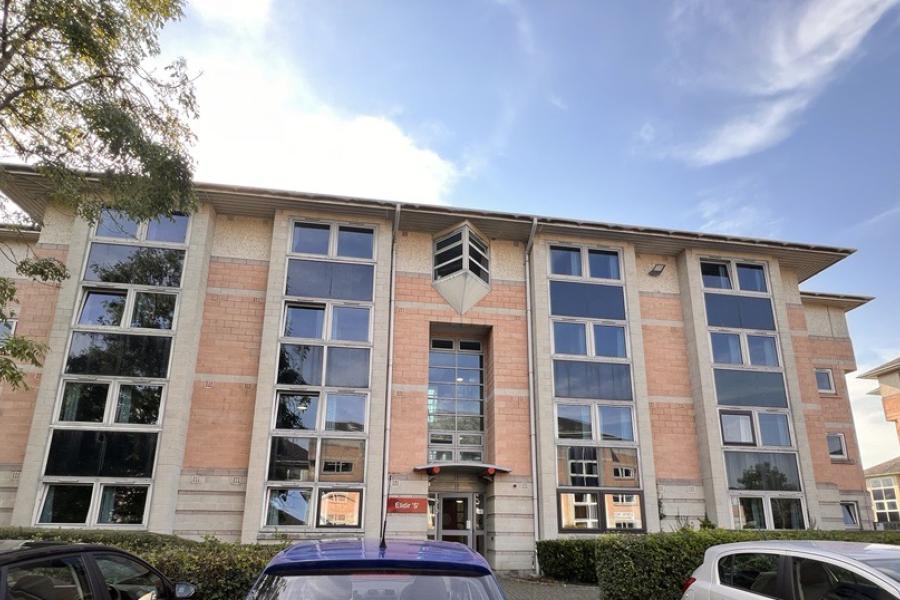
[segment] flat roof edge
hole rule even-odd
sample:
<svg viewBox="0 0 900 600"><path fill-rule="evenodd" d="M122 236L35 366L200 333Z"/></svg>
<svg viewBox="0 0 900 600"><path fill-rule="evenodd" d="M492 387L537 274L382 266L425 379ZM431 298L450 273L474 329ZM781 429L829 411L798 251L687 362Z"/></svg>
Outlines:
<svg viewBox="0 0 900 600"><path fill-rule="evenodd" d="M845 311L849 311L864 305L876 298L872 296L822 292L802 291L800 293L801 301L808 301L834 305L842 307Z"/></svg>

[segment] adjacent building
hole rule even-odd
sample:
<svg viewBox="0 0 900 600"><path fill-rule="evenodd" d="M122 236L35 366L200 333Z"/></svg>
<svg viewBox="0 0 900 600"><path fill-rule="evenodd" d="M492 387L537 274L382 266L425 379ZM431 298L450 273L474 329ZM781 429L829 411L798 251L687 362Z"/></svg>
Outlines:
<svg viewBox="0 0 900 600"><path fill-rule="evenodd" d="M900 509L898 509L898 485L900 478L900 456L865 470L865 476L875 514L876 521L880 527L900 528ZM878 385L870 394L881 396L886 420L894 422L900 438L900 356L862 374L857 378L876 380Z"/></svg>
<svg viewBox="0 0 900 600"><path fill-rule="evenodd" d="M199 210L193 215L138 224L110 211L93 227L48 197L43 179L28 168L8 166L0 187L41 225L33 231L0 231L9 249L62 259L73 276L57 286L19 280L16 332L48 343L44 367L28 370L29 389L0 391L0 525L131 529L251 542L275 539L377 535L384 517L389 535L459 541L482 551L497 569L531 569L536 539L586 536L606 531L661 531L708 519L723 527L773 529L871 527L872 518L844 376L857 368L844 314L870 298L800 291L799 284L851 254L848 249L612 224L198 183ZM17 278L8 263L1 274Z"/></svg>

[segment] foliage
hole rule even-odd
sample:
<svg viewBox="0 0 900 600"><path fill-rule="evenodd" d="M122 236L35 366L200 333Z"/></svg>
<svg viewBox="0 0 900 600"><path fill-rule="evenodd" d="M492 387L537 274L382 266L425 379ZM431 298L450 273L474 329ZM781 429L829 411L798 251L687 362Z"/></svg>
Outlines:
<svg viewBox="0 0 900 600"><path fill-rule="evenodd" d="M789 531L769 532L710 529L692 530L688 529L670 533L638 534L608 534L589 539L568 540L550 540L538 542L538 556L543 574L551 578L574 582L598 583L604 600L626 600L642 598L666 599L678 600L681 596L681 585L702 562L706 549L715 545L742 541L800 539L854 541L900 545L900 531Z"/></svg>
<svg viewBox="0 0 900 600"><path fill-rule="evenodd" d="M0 151L35 166L49 184L48 198L68 204L76 214L94 222L104 206L113 206L137 221L191 211L196 207L192 189L193 165L187 149L193 138L188 123L197 116L193 84L182 59L163 66L159 60L158 33L167 22L181 17L184 0L4 0L0 9ZM47 347L23 337L12 337L0 343L0 380L16 388L26 386L21 364L40 366ZM43 282L58 283L69 277L64 265L54 257L17 257L9 245L0 244L0 254L16 265L19 276ZM16 316L7 308L15 303L15 285L8 279L0 277L0 326ZM3 226L28 227L19 217Z"/></svg>

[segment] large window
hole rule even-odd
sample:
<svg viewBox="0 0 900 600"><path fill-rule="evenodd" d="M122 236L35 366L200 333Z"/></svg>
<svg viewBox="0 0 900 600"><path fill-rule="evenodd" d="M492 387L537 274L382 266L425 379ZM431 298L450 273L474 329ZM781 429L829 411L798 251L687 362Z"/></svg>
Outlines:
<svg viewBox="0 0 900 600"><path fill-rule="evenodd" d="M898 508L897 490L893 476L887 476L885 477L878 477L868 480L868 487L871 494L877 522L900 522L900 508Z"/></svg>
<svg viewBox="0 0 900 600"><path fill-rule="evenodd" d="M429 357L428 417L428 462L483 462L484 410L484 363L481 342L476 340L454 339L432 339Z"/></svg>
<svg viewBox="0 0 900 600"><path fill-rule="evenodd" d="M559 529L563 531L643 530L641 472L632 401L631 357L620 256L615 250L558 244L549 247L551 334L556 423Z"/></svg>
<svg viewBox="0 0 900 600"><path fill-rule="evenodd" d="M49 445L43 473L43 487L36 519L38 524L99 527L120 526L140 528L145 525L163 419L168 373L177 322L177 314L190 218L181 214L138 223L115 211L105 210L93 231L72 322L72 328L63 375L53 415Z"/></svg>
<svg viewBox="0 0 900 600"><path fill-rule="evenodd" d="M367 431L372 344L375 240L374 228L354 225L295 221L286 275L271 428L263 526L267 528L360 528L366 475Z"/></svg>

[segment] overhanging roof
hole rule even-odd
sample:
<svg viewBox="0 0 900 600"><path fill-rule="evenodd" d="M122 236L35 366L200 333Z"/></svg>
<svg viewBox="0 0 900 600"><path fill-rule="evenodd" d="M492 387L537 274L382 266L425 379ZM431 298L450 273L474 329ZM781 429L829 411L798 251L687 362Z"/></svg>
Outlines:
<svg viewBox="0 0 900 600"><path fill-rule="evenodd" d="M891 373L896 371L900 371L900 357L898 357L862 374L857 376L857 378L872 379L877 379L879 376Z"/></svg>
<svg viewBox="0 0 900 600"><path fill-rule="evenodd" d="M689 247L720 253L739 252L753 252L771 255L797 273L799 281L805 280L853 253L853 249L812 244L600 222L442 206L417 204L251 187L197 182L195 188L201 201L211 203L219 213L264 217L271 217L277 209L316 208L339 214L369 215L375 218L393 219L396 212L400 211L400 229L436 233L468 218L486 235L493 239L526 241L535 222L539 232L549 234L575 234L633 243L638 252L674 256ZM47 182L34 168L23 165L0 164L0 189L36 221L41 222L47 205Z"/></svg>
<svg viewBox="0 0 900 600"><path fill-rule="evenodd" d="M886 475L900 474L900 457L896 457L889 460L864 470L864 474L866 478Z"/></svg>
<svg viewBox="0 0 900 600"><path fill-rule="evenodd" d="M805 303L817 303L826 304L840 308L845 311L848 311L859 307L875 299L869 296L842 294L802 291L800 293L801 301Z"/></svg>

